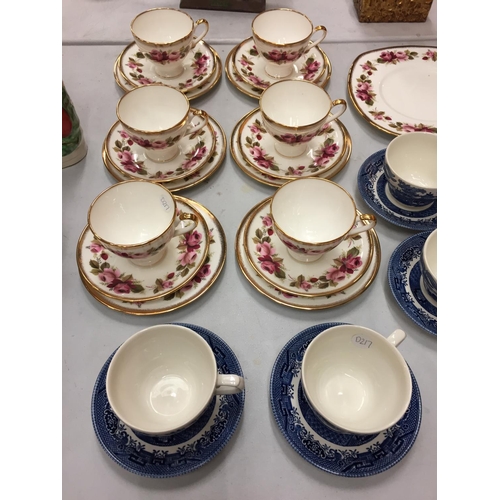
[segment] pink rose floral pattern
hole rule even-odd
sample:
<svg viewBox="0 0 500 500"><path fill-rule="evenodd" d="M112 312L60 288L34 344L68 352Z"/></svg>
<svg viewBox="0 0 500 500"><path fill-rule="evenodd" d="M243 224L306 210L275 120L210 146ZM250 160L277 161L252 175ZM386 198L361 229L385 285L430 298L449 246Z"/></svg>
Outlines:
<svg viewBox="0 0 500 500"><path fill-rule="evenodd" d="M331 165L332 159L339 153L340 149L339 145L330 136L334 131L330 123L325 124L315 136L327 135L327 137L313 153L312 162L296 167L289 167L284 169L280 167L274 156L270 155L261 145L262 138L268 133L260 119L256 119L247 125L246 130L250 133L245 138L244 145L256 166L260 169L269 170L270 174L274 172L278 172L282 173L286 176L291 176L295 177L304 175L304 173L313 174L320 171ZM312 137L298 136L285 137L286 142L290 143L308 141Z"/></svg>
<svg viewBox="0 0 500 500"><path fill-rule="evenodd" d="M140 281L136 280L131 273L122 273L119 268L115 266L111 266L108 262L109 255L104 247L96 240L93 239L88 249L96 256L89 261L90 272L98 277L100 284L105 288L119 295L139 294L145 290Z"/></svg>
<svg viewBox="0 0 500 500"><path fill-rule="evenodd" d="M163 300L167 301L171 300L175 298L179 299L183 297L185 293L192 289L196 289L202 282L207 280L213 273L211 261L211 254L210 249L206 256L205 260L203 264L193 279L191 280L185 285L176 291L165 296ZM214 231L212 227L208 232L209 240L209 246L216 242L213 235Z"/></svg>
<svg viewBox="0 0 500 500"><path fill-rule="evenodd" d="M122 272L117 266L113 266L108 262L109 256L107 251L97 240L92 240L88 248L94 256L89 262L90 273L96 276L100 285L117 295L141 294L148 290L154 294L158 294L173 287L189 274L190 270L198 265L197 261L202 247L203 235L196 229L179 237L177 248L176 268L155 279L153 284L145 284L134 278L133 274ZM210 275L210 265L206 260L192 280L185 285L181 290L193 282L200 281Z"/></svg>
<svg viewBox="0 0 500 500"><path fill-rule="evenodd" d="M143 154L133 150L134 143L139 145L137 141L132 140L129 134L123 130L117 130L121 138L116 140L112 149L116 154L122 170L136 176L140 176L156 180L158 179L167 180L173 177L176 178L183 174L189 175L189 172L199 165L206 157L209 152L203 137L206 132L205 127L188 136L190 140L199 138L195 144L184 156L182 163L178 167L167 170L159 170L155 172L149 172L143 158Z"/></svg>
<svg viewBox="0 0 500 500"><path fill-rule="evenodd" d="M363 264L361 253L361 247L355 245L355 241L360 240L362 236L356 235L348 239L349 249L343 252L333 260L331 264L318 276L307 276L303 274L292 276L287 272L283 258L279 255L273 243L276 237L273 227L273 221L270 213L264 216L260 216L262 225L255 230L252 241L255 245L254 254L262 272L272 275L284 282L288 288L296 288L301 292L305 292L333 288L344 283L358 273ZM292 293L287 296L293 297Z"/></svg>
<svg viewBox="0 0 500 500"><path fill-rule="evenodd" d="M256 87L256 89L263 90L270 86L272 82L264 79L254 73L254 67L255 63L253 58L258 57L259 53L254 44L247 52L247 54L243 53L238 61L241 66L239 69L247 82ZM311 81L315 81L319 74L318 72L322 69L323 65L320 61L316 60L314 56L309 56L299 70L302 75L304 80ZM236 72L234 75L237 81L244 81ZM303 54L299 54L294 60L298 59ZM278 62L272 59L271 58L272 62Z"/></svg>
<svg viewBox="0 0 500 500"><path fill-rule="evenodd" d="M359 64L363 72L356 79L355 97L363 104L371 108L377 101L377 95L374 90L371 76L378 70L378 66L398 65L419 58L425 61L437 62L437 51L429 49L423 54L408 49L395 51L389 50L382 51L374 61L367 60ZM374 121L381 121L386 123L388 127L395 129L398 132L405 132L422 131L426 132L437 133L437 127L421 123L415 124L394 121L393 118L384 111L374 108L368 110Z"/></svg>
<svg viewBox="0 0 500 500"><path fill-rule="evenodd" d="M179 48L179 50L163 51L155 49L152 50L143 54L149 59L154 62L158 62L165 65L178 61L186 56L190 49L190 45Z"/></svg>
<svg viewBox="0 0 500 500"><path fill-rule="evenodd" d="M148 77L143 74L145 70L143 61L147 59L156 62L160 62L163 64L167 64L171 62L176 61L181 57L181 52L172 52L168 53L163 51L154 50L149 53L137 52L128 57L127 62L123 64L130 69L126 76L136 83L142 85L146 85L159 82L158 77L154 74ZM196 86L201 82L209 78L214 68L212 56L199 50L194 53L192 61L190 65L189 78L178 83L176 88L182 91L186 91ZM186 48L186 55L189 50ZM146 72L151 74L151 70Z"/></svg>

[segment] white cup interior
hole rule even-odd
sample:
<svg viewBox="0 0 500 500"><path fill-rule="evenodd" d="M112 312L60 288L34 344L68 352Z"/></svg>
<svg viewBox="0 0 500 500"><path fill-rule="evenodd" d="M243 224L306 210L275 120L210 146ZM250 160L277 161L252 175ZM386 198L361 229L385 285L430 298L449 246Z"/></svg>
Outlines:
<svg viewBox="0 0 500 500"><path fill-rule="evenodd" d="M302 383L307 396L312 405L328 422L349 432L368 434L386 429L395 424L402 416L408 407L411 396L411 379L407 365L398 350L381 335L369 329L354 325L340 325L324 331L313 340L307 349L302 364ZM358 337L367 340L363 345Z"/></svg>
<svg viewBox="0 0 500 500"><path fill-rule="evenodd" d="M411 132L399 136L392 140L386 151L386 161L395 174L408 183L415 186L436 189L437 187L437 134L418 132Z"/></svg>
<svg viewBox="0 0 500 500"><path fill-rule="evenodd" d="M98 196L89 210L89 222L92 232L97 236L107 242L119 245L132 245L145 243L162 235L171 225L175 216L175 202L168 190L155 183L142 181L132 181L116 184Z"/></svg>
<svg viewBox="0 0 500 500"><path fill-rule="evenodd" d="M176 126L186 118L189 112L190 107L189 102L186 98L183 93L173 88L161 85L148 85L130 91L123 96L118 103L117 108L117 115L119 120L127 126L137 131L150 132L159 132L166 131Z"/></svg>
<svg viewBox="0 0 500 500"><path fill-rule="evenodd" d="M181 11L170 9L156 9L140 13L133 21L131 27L132 32L143 41L159 44L166 44L175 42L189 35L193 29L193 22L190 16Z"/></svg>
<svg viewBox="0 0 500 500"><path fill-rule="evenodd" d="M312 24L306 16L297 12L285 10L271 10L258 15L254 20L252 24L253 32L260 38L265 41L276 44L287 44L299 42L309 37L312 32L313 28Z"/></svg>
<svg viewBox="0 0 500 500"><path fill-rule="evenodd" d="M153 434L167 433L189 424L199 416L209 402L214 392L217 373L215 359L207 342L195 332L187 328L176 325L157 325L138 332L120 346L109 366L106 382L107 395L111 406L119 418L134 429Z"/></svg>
<svg viewBox="0 0 500 500"><path fill-rule="evenodd" d="M270 119L278 124L289 127L301 127L315 124L325 119L332 107L332 102L326 91L319 87L308 82L298 81L282 81L274 84L267 88L263 93L260 99L260 107L263 113Z"/></svg>
<svg viewBox="0 0 500 500"><path fill-rule="evenodd" d="M353 227L356 217L356 210L354 202L348 193L340 187L332 182L313 178L306 178L292 181L282 186L274 195L271 204L272 219L283 232L301 242L308 243L321 243L331 241L345 234Z"/></svg>
<svg viewBox="0 0 500 500"><path fill-rule="evenodd" d="M424 244L423 251L423 256L425 265L430 273L434 278L437 283L437 229L435 229L428 237Z"/></svg>

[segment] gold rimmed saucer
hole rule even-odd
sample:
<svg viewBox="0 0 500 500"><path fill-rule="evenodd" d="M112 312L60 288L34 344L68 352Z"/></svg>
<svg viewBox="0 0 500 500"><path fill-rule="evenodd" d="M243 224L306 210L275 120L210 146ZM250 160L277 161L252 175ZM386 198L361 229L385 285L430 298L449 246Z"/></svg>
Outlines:
<svg viewBox="0 0 500 500"><path fill-rule="evenodd" d="M195 99L204 95L208 92L219 82L222 75L222 64L219 56L215 49L207 44L214 57L215 65L214 71L210 78L206 80L203 84L191 90L185 90L184 93L189 100ZM116 84L125 92L142 85L133 84L127 81L120 71L121 59L122 56L125 51L125 48L117 58L114 65L114 77Z"/></svg>
<svg viewBox="0 0 500 500"><path fill-rule="evenodd" d="M77 243L76 254L77 265L81 276L89 287L99 294L108 298L128 302L146 302L161 298L175 292L183 287L197 275L204 263L208 252L210 236L204 217L197 209L186 203L179 197L175 196L178 211L191 213L197 216L198 223L195 229L183 235L176 236L168 243L166 256L157 264L147 267L138 266L132 263L130 259L125 258L108 251L96 240L88 225L84 228Z"/></svg>
<svg viewBox="0 0 500 500"><path fill-rule="evenodd" d="M226 137L222 128L218 122L209 116L209 123L214 132L215 138L215 148L212 154L206 163L197 171L189 174L184 177L166 182L154 178L149 180L155 182L159 182L165 185L171 192L175 192L197 185L208 178L219 169L226 155ZM107 141L104 141L102 149L102 158L105 166L109 173L118 181L128 180L134 178L133 176L128 174L124 169L118 169L108 156L105 145Z"/></svg>
<svg viewBox="0 0 500 500"><path fill-rule="evenodd" d="M233 130L230 141L230 149L233 159L238 167L246 174L258 182L275 187L279 187L289 180L301 177L300 172L298 176L291 173L283 178L274 177L272 170L268 173L259 171L247 162L240 152L239 140L240 136L239 132L242 125L255 110L252 110L240 119ZM347 164L350 158L352 150L352 142L349 133L341 121L337 119L335 122L339 128L339 132L342 136L344 141L345 147L344 153L338 159L329 169L325 170L318 169L313 176L327 178L331 179L341 171Z"/></svg>
<svg viewBox="0 0 500 500"><path fill-rule="evenodd" d="M240 268L244 276L256 290L273 301L282 305L297 309L306 310L321 310L336 307L349 302L360 296L373 282L380 268L381 252L378 236L373 229L368 231L372 233L373 241L373 257L369 266L365 274L355 283L350 287L340 292L329 295L316 297L305 297L294 294L289 294L278 289L264 280L260 274L256 272L247 258L244 246L244 235L250 214L255 210L254 206L243 219L238 229L235 240L235 251L237 260Z"/></svg>
<svg viewBox="0 0 500 500"><path fill-rule="evenodd" d="M255 99L259 99L263 91L263 89L249 83L240 76L236 70L234 63L234 58L237 47L234 47L228 54L226 58L224 67L226 75L230 83L238 90L244 94ZM331 77L332 69L330 61L327 55L320 47L316 47L323 57L325 62L325 70L319 79L314 83L319 86L325 88Z"/></svg>
<svg viewBox="0 0 500 500"><path fill-rule="evenodd" d="M264 90L272 84L284 80L303 80L315 83L320 80L327 66L325 62L324 53L317 47L310 49L308 53L297 60L292 66L292 73L285 78L275 78L269 75L265 70L265 66L268 61L259 55L251 36L236 46L233 58L234 69L241 78L251 86Z"/></svg>
<svg viewBox="0 0 500 500"><path fill-rule="evenodd" d="M132 315L141 316L158 315L176 310L193 302L206 293L211 287L220 275L226 260L227 248L225 234L219 221L206 207L192 200L176 195L176 199L197 210L202 216L208 228L209 238L209 249L202 266L194 278L178 290L158 299L145 302L125 302L118 299L112 299L103 295L90 286L80 273L83 284L93 298L110 309Z"/></svg>
<svg viewBox="0 0 500 500"><path fill-rule="evenodd" d="M120 58L118 69L124 79L133 86L140 86L159 83L176 89L182 92L190 92L203 85L210 80L215 71L216 65L216 58L211 48L206 42L202 40L194 47L186 57L183 64L184 70L181 75L170 78L163 78L157 75L154 69L154 63L150 61L145 53L140 50L135 41L130 43L123 51Z"/></svg>
<svg viewBox="0 0 500 500"><path fill-rule="evenodd" d="M256 108L245 116L238 129L238 143L239 153L245 162L261 174L270 175L274 178L288 180L299 177L313 177L321 174L328 175L329 171L334 169L344 156L347 147L344 133L338 121L332 120L326 123L308 144L308 148L302 155L292 158L283 156L276 151L275 144L275 139L265 128L260 108Z"/></svg>
<svg viewBox="0 0 500 500"><path fill-rule="evenodd" d="M243 245L248 261L256 273L268 283L283 293L305 297L318 297L336 294L345 290L352 286L365 275L370 266L374 251L373 232L367 231L351 237L342 242L339 246L318 260L310 263L299 262L289 255L286 245L282 242L275 232L270 211L271 198L267 198L255 206L244 223Z"/></svg>
<svg viewBox="0 0 500 500"><path fill-rule="evenodd" d="M216 134L209 121L198 131L188 136L183 137L177 144L179 151L178 155L168 162L155 162L148 158L144 149L133 142L117 120L109 130L102 147L109 162L126 177L134 179L144 179L155 182L171 182L192 175L203 168L212 156L216 146Z"/></svg>

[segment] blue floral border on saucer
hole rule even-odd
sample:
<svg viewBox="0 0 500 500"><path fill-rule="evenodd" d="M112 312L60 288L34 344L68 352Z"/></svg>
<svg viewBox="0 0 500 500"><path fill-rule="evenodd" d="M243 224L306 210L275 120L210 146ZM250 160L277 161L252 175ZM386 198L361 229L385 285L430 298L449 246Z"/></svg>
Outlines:
<svg viewBox="0 0 500 500"><path fill-rule="evenodd" d="M408 211L400 208L393 204L388 198L385 192L387 181L383 171L383 164L385 156L385 148L369 156L362 164L358 173L358 188L363 199L372 209L378 215L388 221L398 226L413 230L421 231L432 230L437 227L437 201L434 202L431 207L425 210L417 212Z"/></svg>
<svg viewBox="0 0 500 500"><path fill-rule="evenodd" d="M312 340L325 329L343 324L334 322L316 325L304 330L293 337L284 347L279 354L272 369L270 384L270 397L273 414L280 430L293 449L309 463L327 472L344 477L366 477L381 473L397 464L408 452L416 440L420 427L422 415L422 405L420 393L416 379L410 369L413 390L409 407L402 419L394 426L381 433L367 436L356 436L334 432L320 421L312 411L304 396L300 380L302 360L306 349Z"/></svg>
<svg viewBox="0 0 500 500"><path fill-rule="evenodd" d="M437 307L428 300L422 293L420 281L421 273L419 262L423 246L427 238L433 231L427 231L411 236L398 245L389 259L388 270L388 279L391 290L396 300L406 314L418 325L429 333L437 336Z"/></svg>
<svg viewBox="0 0 500 500"><path fill-rule="evenodd" d="M245 391L235 395L222 395L214 396L213 400L199 419L187 428L174 434L163 437L154 437L140 434L133 431L119 420L113 412L109 404L106 393L106 374L114 352L104 364L97 378L92 395L91 414L95 432L100 443L109 456L117 463L130 472L150 478L169 478L192 472L208 462L218 454L231 438L239 423L244 408ZM237 358L228 345L219 337L205 328L185 323L173 323L192 329L208 342L214 353L219 373L235 374L243 377L243 373Z"/></svg>

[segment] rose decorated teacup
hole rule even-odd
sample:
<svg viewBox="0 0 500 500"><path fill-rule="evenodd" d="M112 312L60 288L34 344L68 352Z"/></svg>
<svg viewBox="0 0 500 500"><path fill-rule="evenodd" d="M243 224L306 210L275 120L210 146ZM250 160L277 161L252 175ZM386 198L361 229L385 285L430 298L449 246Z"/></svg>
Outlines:
<svg viewBox="0 0 500 500"><path fill-rule="evenodd" d="M183 62L190 51L198 42L202 40L209 30L209 22L204 19L199 19L195 22L186 12L170 8L154 8L141 13L134 18L130 28L134 39L138 47L153 64L155 73L162 78L169 78L178 76L184 72ZM196 28L201 25L205 25L203 31L195 37Z"/></svg>
<svg viewBox="0 0 500 500"><path fill-rule="evenodd" d="M285 245L291 257L301 262L314 262L343 242L347 238L368 230L376 226L376 216L369 214L362 214L358 216L354 200L348 192L337 184L326 179L310 177L292 180L281 186L271 198L270 207L270 212L276 234Z"/></svg>
<svg viewBox="0 0 500 500"><path fill-rule="evenodd" d="M326 91L313 83L301 80L284 80L273 84L263 91L259 100L259 105L265 129L275 138L275 150L284 157L296 157L305 153L309 143L321 130L325 123L335 120L343 114L347 107L345 100L341 99L332 100Z"/></svg>
<svg viewBox="0 0 500 500"><path fill-rule="evenodd" d="M322 41L327 33L327 29L321 25L314 27L311 21L302 13L289 9L282 8L264 11L255 17L252 24L253 41L261 57L268 61L264 70L273 78L285 78L292 73L294 63L302 56ZM319 37L313 41L312 36L317 32L321 32Z"/></svg>
<svg viewBox="0 0 500 500"><path fill-rule="evenodd" d="M313 339L305 351L301 368L301 380L305 396L313 411L323 423L337 432L360 435L376 434L392 427L402 418L408 408L411 399L412 387L411 375L407 363L396 347L407 337L402 330L396 330L386 338L376 331L357 325L339 325L325 330Z"/></svg>
<svg viewBox="0 0 500 500"><path fill-rule="evenodd" d="M425 296L427 293L433 301L437 302L437 229L435 229L427 238L422 249L421 257L419 262L421 271L421 289Z"/></svg>
<svg viewBox="0 0 500 500"><path fill-rule="evenodd" d="M175 158L179 153L178 143L186 136L194 133L202 128L207 124L208 116L205 111L191 108L189 101L183 93L173 88L158 84L154 84L133 89L122 96L118 102L116 110L117 116L124 131L132 141L143 148L147 157L156 162L166 162Z"/></svg>
<svg viewBox="0 0 500 500"><path fill-rule="evenodd" d="M88 211L88 224L97 241L108 250L121 257L127 258L133 263L140 266L150 266L159 262L166 254L168 244L173 237L192 231L198 224L198 218L193 213L177 213L176 201L168 189L161 184L144 180L130 180L115 184L100 193L91 204Z"/></svg>
<svg viewBox="0 0 500 500"><path fill-rule="evenodd" d="M413 132L400 135L391 141L386 150L383 168L387 183L386 193L391 201L402 208L409 210L424 210L430 207L437 198L437 134L425 132Z"/></svg>
<svg viewBox="0 0 500 500"><path fill-rule="evenodd" d="M165 324L150 327L135 333L118 348L110 363L106 379L106 391L110 406L118 418L132 429L145 434L158 436L170 434L183 429L198 419L216 394L235 394L244 390L244 379L238 375L228 374L218 374L214 353L208 343L196 332L184 326L172 324Z"/></svg>

